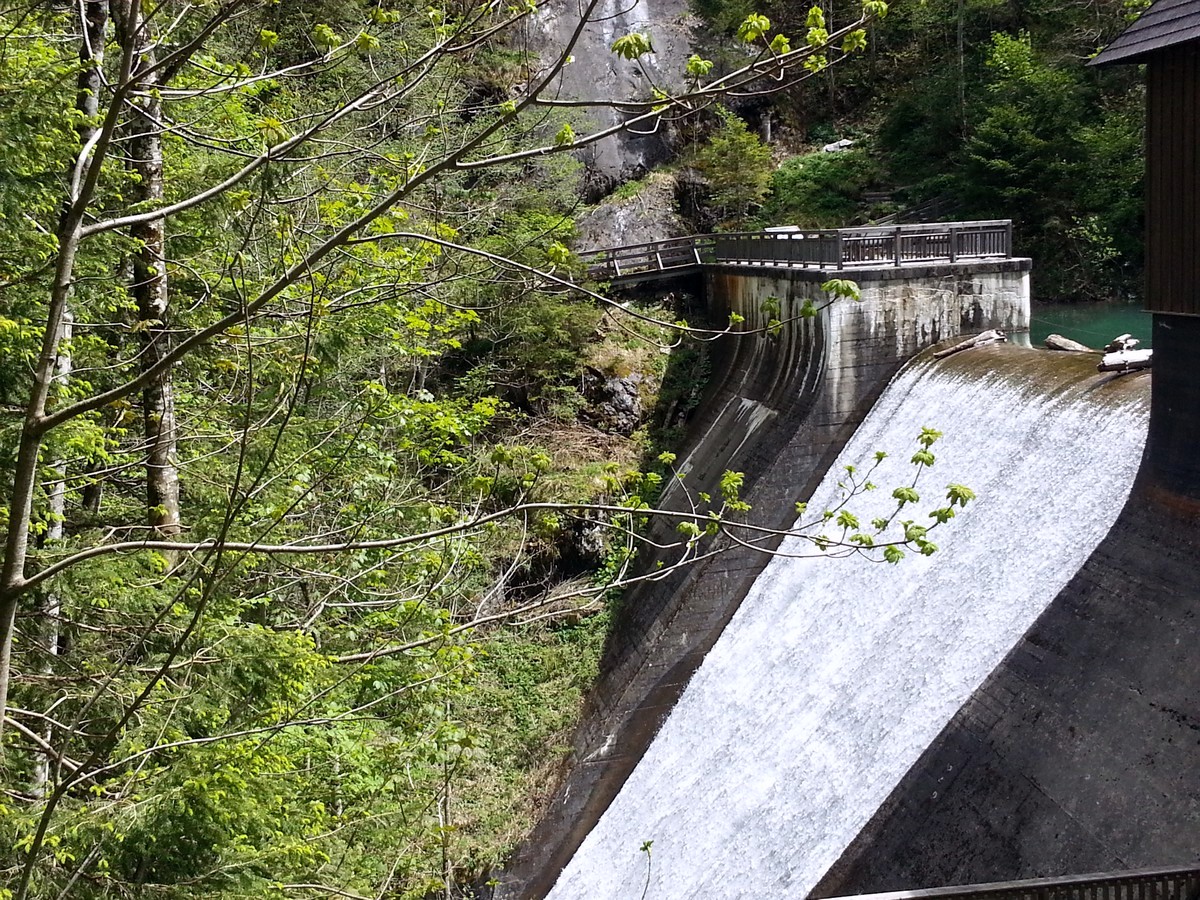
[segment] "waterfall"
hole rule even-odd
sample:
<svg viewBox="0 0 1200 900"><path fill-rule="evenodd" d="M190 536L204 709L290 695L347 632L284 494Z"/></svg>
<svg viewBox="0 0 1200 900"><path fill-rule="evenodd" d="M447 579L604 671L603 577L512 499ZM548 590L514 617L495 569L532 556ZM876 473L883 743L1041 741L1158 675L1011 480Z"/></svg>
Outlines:
<svg viewBox="0 0 1200 900"><path fill-rule="evenodd" d="M557 881L552 900L647 899L804 897L838 858L927 746L1075 573L1107 532L1128 495L1142 454L1148 415L1148 379L1108 379L1094 374L1094 361L1005 347L912 363L894 380L846 448L809 505L814 511L836 504L838 474L886 449L891 455L873 477L882 489L850 504L864 521L886 509L891 489L909 480L914 437L923 425L939 428L946 436L933 447L938 463L921 479L919 517L934 507L949 481L967 484L979 500L931 537L943 548L930 558L911 554L897 566L850 559L778 557L771 561L692 680L637 768ZM790 539L781 553L812 553L812 546Z"/></svg>

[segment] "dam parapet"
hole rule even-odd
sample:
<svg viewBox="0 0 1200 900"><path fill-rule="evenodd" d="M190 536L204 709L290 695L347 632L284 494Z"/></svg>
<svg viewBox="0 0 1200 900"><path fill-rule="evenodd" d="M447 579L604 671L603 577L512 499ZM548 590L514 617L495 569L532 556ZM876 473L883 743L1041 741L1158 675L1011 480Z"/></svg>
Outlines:
<svg viewBox="0 0 1200 900"><path fill-rule="evenodd" d="M728 337L714 348L714 384L691 433L682 468L694 484L711 485L725 470L745 471L748 486L763 480L772 485L756 506L765 523L775 528L803 496L781 497L810 490L813 476L822 474L830 451L836 451L901 365L920 351L942 341L994 329L1010 334L1029 330L1031 262L1027 259L994 259L965 263L864 267L851 272L820 268L749 268L738 265L713 265L703 274L710 319L717 324L738 315L749 335ZM852 278L858 286L860 300L833 300L821 286L834 278ZM801 313L809 303L817 310L810 319Z"/></svg>

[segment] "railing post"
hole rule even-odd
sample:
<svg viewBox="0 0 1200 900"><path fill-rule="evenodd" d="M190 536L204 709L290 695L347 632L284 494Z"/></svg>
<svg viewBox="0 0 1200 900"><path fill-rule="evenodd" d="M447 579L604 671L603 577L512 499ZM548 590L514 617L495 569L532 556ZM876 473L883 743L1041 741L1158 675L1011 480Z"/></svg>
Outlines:
<svg viewBox="0 0 1200 900"><path fill-rule="evenodd" d="M1007 220L1005 223L1005 257L1011 259L1013 254L1012 227L1012 220Z"/></svg>
<svg viewBox="0 0 1200 900"><path fill-rule="evenodd" d="M845 259L843 247L843 236L841 230L836 231L836 242L835 246L837 258L837 268L840 270L844 268L845 264Z"/></svg>
<svg viewBox="0 0 1200 900"><path fill-rule="evenodd" d="M949 250L950 262L954 264L957 260L958 242L958 237L959 231L957 227L951 226L949 230Z"/></svg>
<svg viewBox="0 0 1200 900"><path fill-rule="evenodd" d="M902 264L902 230L900 226L896 226L894 233L894 265L899 268Z"/></svg>

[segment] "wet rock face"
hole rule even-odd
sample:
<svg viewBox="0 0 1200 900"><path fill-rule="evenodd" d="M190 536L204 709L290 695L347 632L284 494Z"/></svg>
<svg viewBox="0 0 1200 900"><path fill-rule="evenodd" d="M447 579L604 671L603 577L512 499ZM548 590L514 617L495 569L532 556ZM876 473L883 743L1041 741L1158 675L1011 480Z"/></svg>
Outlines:
<svg viewBox="0 0 1200 900"><path fill-rule="evenodd" d="M654 52L643 58L642 65L657 85L681 86L688 56L692 53L692 33L695 20L689 11L688 0L602 0L573 50L574 61L564 68L558 85L550 89L564 97L607 104L622 100L651 98L652 85L637 63L620 58L609 50L614 40L633 32L649 33ZM581 150L580 155L588 170L585 182L589 201L593 203L620 183L644 176L655 164L667 158L670 138L663 126L644 134L620 134ZM531 48L540 54L544 65L548 67L568 43L579 22L579 7L575 0L557 0L532 19L527 31ZM621 123L622 114L611 106L600 106L579 112L579 121L573 123L577 134Z"/></svg>
<svg viewBox="0 0 1200 900"><path fill-rule="evenodd" d="M576 246L582 249L623 246L667 239L686 235L692 232L676 210L676 177L663 173L656 173L647 178L643 187L631 198L606 200L579 220Z"/></svg>
<svg viewBox="0 0 1200 900"><path fill-rule="evenodd" d="M637 372L624 376L610 375L589 368L584 375L584 393L591 403L584 415L594 424L605 430L629 436L642 424L644 412L640 391L645 376Z"/></svg>

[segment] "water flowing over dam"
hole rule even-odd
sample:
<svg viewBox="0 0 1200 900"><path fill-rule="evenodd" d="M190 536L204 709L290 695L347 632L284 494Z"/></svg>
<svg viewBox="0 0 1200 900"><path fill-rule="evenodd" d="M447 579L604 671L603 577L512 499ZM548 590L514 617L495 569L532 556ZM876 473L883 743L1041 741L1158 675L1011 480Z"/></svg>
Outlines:
<svg viewBox="0 0 1200 900"><path fill-rule="evenodd" d="M687 687L649 749L557 881L551 898L648 898L805 896L819 883L947 724L1085 563L1115 522L1137 475L1149 413L1148 378L1097 376L1092 360L1001 347L976 350L937 362L925 355L905 368L876 403L814 495L812 511L837 504L839 475L847 464L863 466L878 449L892 454L872 478L882 489L850 503L862 520L888 512L891 488L911 480L914 438L923 425L943 430L935 467L921 478L918 520L939 501L946 482L963 482L979 494L976 503L932 536L943 549L928 559L910 554L897 568L860 559L791 558L788 554L812 554L811 545L789 539L759 578Z"/></svg>

